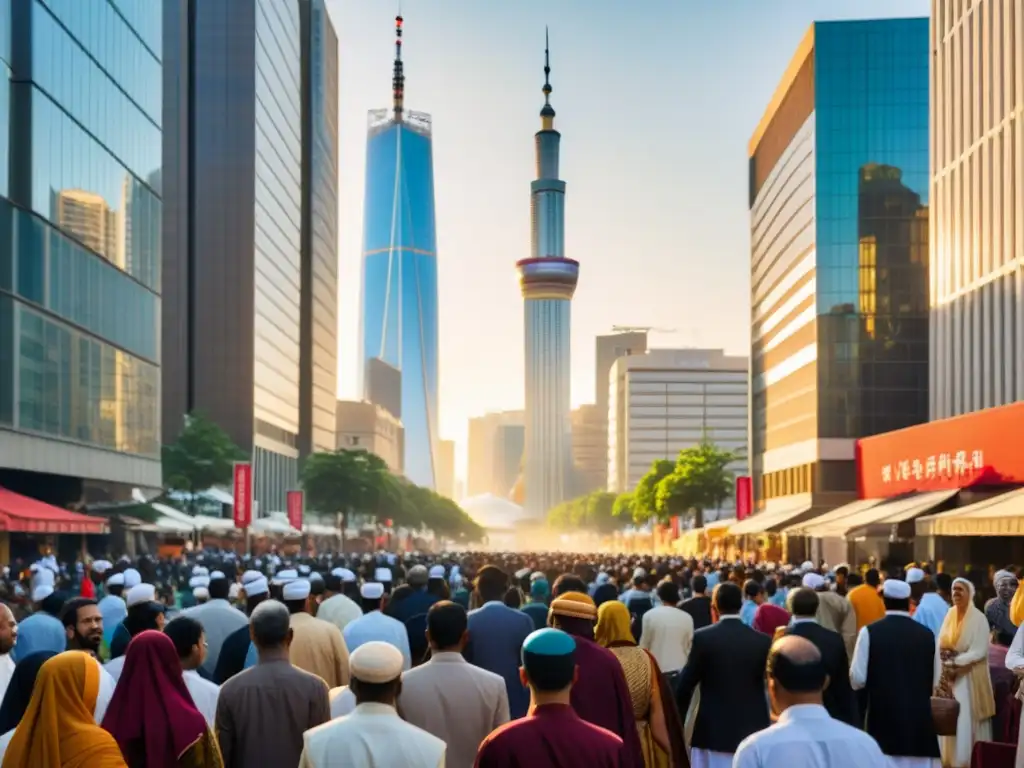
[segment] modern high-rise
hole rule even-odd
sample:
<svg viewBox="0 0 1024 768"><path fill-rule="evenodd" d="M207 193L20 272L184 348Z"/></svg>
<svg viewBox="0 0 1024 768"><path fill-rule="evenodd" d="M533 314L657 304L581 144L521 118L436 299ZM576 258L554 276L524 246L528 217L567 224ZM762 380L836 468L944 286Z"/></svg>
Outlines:
<svg viewBox="0 0 1024 768"><path fill-rule="evenodd" d="M396 51L393 76L393 107L370 112L367 142L364 213L361 362L365 393L367 360L380 358L401 372L401 418L405 428L405 475L418 485L436 488L438 403L438 297L431 116L404 108L405 75L401 56L403 17L396 17Z"/></svg>
<svg viewBox="0 0 1024 768"><path fill-rule="evenodd" d="M757 508L795 516L819 507L839 506L856 491L855 439L920 423L928 419L928 318L929 62L927 18L815 23L805 35L750 142L751 278L751 467Z"/></svg>
<svg viewBox="0 0 1024 768"><path fill-rule="evenodd" d="M286 508L286 491L297 486L302 397L303 209L303 26L300 0L184 0L164 3L164 114L170 116L164 135L165 226L163 231L165 304L163 315L163 411L166 438L171 440L182 427L184 414L198 410L219 424L254 461L254 494L260 516Z"/></svg>
<svg viewBox="0 0 1024 768"><path fill-rule="evenodd" d="M975 0L969 3L933 0L931 6L931 204L931 419L941 419L1024 399L1024 0Z"/></svg>
<svg viewBox="0 0 1024 768"><path fill-rule="evenodd" d="M658 459L674 460L681 450L697 446L706 439L720 449L735 453L739 459L729 467L738 475L747 474L748 414L748 361L746 357L728 355L718 349L652 349L643 354L622 357L615 361L610 374L608 458L608 490L617 493L631 491ZM716 519L712 512L706 519Z"/></svg>
<svg viewBox="0 0 1024 768"><path fill-rule="evenodd" d="M509 496L521 471L524 446L525 423L523 411L505 411L489 413L469 420L467 457L467 496L471 497L486 494L492 494L504 498Z"/></svg>
<svg viewBox="0 0 1024 768"><path fill-rule="evenodd" d="M607 411L602 415L595 404L584 404L572 410L570 415L573 474L570 493L573 497L582 495L598 490L604 490L607 482Z"/></svg>
<svg viewBox="0 0 1024 768"><path fill-rule="evenodd" d="M436 490L439 494L448 498L454 498L455 490L455 443L451 440L438 440L437 486Z"/></svg>
<svg viewBox="0 0 1024 768"><path fill-rule="evenodd" d="M335 408L337 393L338 220L338 40L324 0L302 0L300 7L302 31L302 138L303 160L302 189L303 199L302 216L300 388L299 455L335 449Z"/></svg>
<svg viewBox="0 0 1024 768"><path fill-rule="evenodd" d="M535 134L536 180L531 182L531 257L517 262L521 291L524 299L526 440L524 462L525 510L535 518L542 519L549 509L566 499L571 477L570 388L570 340L571 302L578 280L579 262L565 257L564 228L565 182L559 179L560 134L554 127L555 111L550 103L550 58L546 44L545 63L544 105L540 112L541 130Z"/></svg>
<svg viewBox="0 0 1024 768"><path fill-rule="evenodd" d="M85 499L129 497L132 487L162 488L160 394L161 255L162 21L160 3L3 0L0 4L0 233L5 240L0 256L0 485L62 506Z"/></svg>
<svg viewBox="0 0 1024 768"><path fill-rule="evenodd" d="M384 408L368 401L348 401L338 400L336 407L336 448L346 450L365 450L380 457L392 472L399 475L403 473L404 443L404 430L400 420Z"/></svg>
<svg viewBox="0 0 1024 768"><path fill-rule="evenodd" d="M597 336L595 342L595 409L594 418L599 420L600 428L599 441L605 453L600 463L600 483L598 487L605 488L608 483L607 471L608 465L607 449L608 441L608 429L609 375L616 360L623 356L644 354L647 350L648 334L646 328L622 330L617 327L612 334ZM598 471L595 463L594 470L596 480Z"/></svg>

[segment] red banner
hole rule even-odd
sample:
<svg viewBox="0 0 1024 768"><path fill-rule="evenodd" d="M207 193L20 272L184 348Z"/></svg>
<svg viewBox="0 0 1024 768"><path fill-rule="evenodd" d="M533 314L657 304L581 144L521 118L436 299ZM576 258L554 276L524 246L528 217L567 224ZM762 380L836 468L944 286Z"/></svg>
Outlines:
<svg viewBox="0 0 1024 768"><path fill-rule="evenodd" d="M1024 432L1024 401L857 440L856 447L859 494L861 498L885 498L916 491L954 490L975 485L1003 485L1024 484L1024 452L1021 448L1021 436Z"/></svg>
<svg viewBox="0 0 1024 768"><path fill-rule="evenodd" d="M249 462L235 462L233 472L233 493L234 497L233 512L234 525L238 528L246 528L252 523L252 493L253 489L252 466Z"/></svg>
<svg viewBox="0 0 1024 768"><path fill-rule="evenodd" d="M303 523L304 501L304 492L300 490L287 491L286 497L287 515L289 523L293 528L301 531Z"/></svg>
<svg viewBox="0 0 1024 768"><path fill-rule="evenodd" d="M749 517L752 513L753 502L752 497L752 478L749 476L737 476L735 479L736 484L735 493L735 499L736 517L738 521Z"/></svg>

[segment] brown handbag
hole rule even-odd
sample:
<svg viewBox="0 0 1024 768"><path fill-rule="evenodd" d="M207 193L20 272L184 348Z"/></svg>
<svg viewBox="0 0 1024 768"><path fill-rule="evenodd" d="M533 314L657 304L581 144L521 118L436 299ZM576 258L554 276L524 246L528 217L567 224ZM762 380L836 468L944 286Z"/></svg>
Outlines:
<svg viewBox="0 0 1024 768"><path fill-rule="evenodd" d="M931 702L932 718L937 736L956 736L957 730L957 722L961 704L954 698L931 696Z"/></svg>

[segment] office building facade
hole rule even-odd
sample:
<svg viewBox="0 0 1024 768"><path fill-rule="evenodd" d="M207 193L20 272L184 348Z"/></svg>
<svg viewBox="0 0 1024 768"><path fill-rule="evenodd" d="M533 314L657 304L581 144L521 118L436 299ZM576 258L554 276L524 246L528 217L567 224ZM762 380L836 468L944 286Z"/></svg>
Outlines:
<svg viewBox="0 0 1024 768"><path fill-rule="evenodd" d="M596 404L585 404L571 411L571 438L573 471L571 495L578 496L598 490L604 490L607 482L607 408L602 416Z"/></svg>
<svg viewBox="0 0 1024 768"><path fill-rule="evenodd" d="M1024 0L976 0L970 3L933 0L931 19L932 143L931 216L931 419L942 419L1024 399Z"/></svg>
<svg viewBox="0 0 1024 768"><path fill-rule="evenodd" d="M301 302L300 391L299 455L333 450L335 442L335 408L337 393L338 215L338 38L323 0L302 0L300 7L302 28L303 132Z"/></svg>
<svg viewBox="0 0 1024 768"><path fill-rule="evenodd" d="M751 466L757 507L775 510L791 502L795 508L840 503L856 491L855 439L919 423L928 419L928 19L815 23L804 38L750 143L751 275Z"/></svg>
<svg viewBox="0 0 1024 768"><path fill-rule="evenodd" d="M522 462L525 444L525 415L523 411L491 412L469 420L468 437L467 484L467 497L491 494L505 498L511 493L522 468Z"/></svg>
<svg viewBox="0 0 1024 768"><path fill-rule="evenodd" d="M658 459L675 460L681 450L697 446L706 439L721 449L735 453L738 458L729 468L737 475L747 474L748 416L748 360L744 357L727 355L721 350L693 349L651 349L646 354L621 357L612 366L609 395L608 490L617 493L630 492ZM731 500L721 510L726 517L731 506ZM708 511L705 520L716 520L714 512Z"/></svg>
<svg viewBox="0 0 1024 768"><path fill-rule="evenodd" d="M160 394L161 248L162 19L159 5L127 2L43 2L39 0L4 0L0 5L0 236L7 241L0 251L0 470L0 485L61 505L86 498L126 498L133 486L154 489L162 487Z"/></svg>
<svg viewBox="0 0 1024 768"><path fill-rule="evenodd" d="M607 472L608 464L607 450L608 440L608 419L609 377L612 367L617 359L630 355L641 355L647 351L648 339L647 329L634 330L630 329L596 337L595 346L595 408L594 418L599 421L600 434L596 437L604 452L598 471L596 460L592 468L595 482L600 471L600 488L607 488L608 480Z"/></svg>
<svg viewBox="0 0 1024 768"><path fill-rule="evenodd" d="M565 182L559 179L560 134L554 127L555 111L549 102L551 93L549 55L545 50L545 103L540 112L541 130L535 134L536 178L531 184L531 257L517 262L521 292L524 300L526 445L524 459L525 508L534 519L543 519L549 510L566 499L571 490L570 361L571 302L578 280L579 262L565 257L564 218Z"/></svg>
<svg viewBox="0 0 1024 768"><path fill-rule="evenodd" d="M254 494L259 515L284 510L287 490L297 487L299 453L302 327L303 195L303 30L300 0L257 0L241 4L228 0L164 3L164 111L175 118L164 133L165 213L163 274L167 300L163 326L164 422L169 440L180 430L185 413L200 411L219 424L254 461Z"/></svg>
<svg viewBox="0 0 1024 768"><path fill-rule="evenodd" d="M437 493L448 498L455 498L455 443L451 440L439 440L438 445Z"/></svg>
<svg viewBox="0 0 1024 768"><path fill-rule="evenodd" d="M401 372L401 416L406 432L405 472L412 482L432 489L436 486L438 403L438 298L431 117L427 114L404 109L404 67L401 59L402 19L396 18L396 55L393 79L394 104L391 110L374 110L369 113L364 211L361 363L363 367L365 398L366 367L370 358L380 358Z"/></svg>
<svg viewBox="0 0 1024 768"><path fill-rule="evenodd" d="M364 450L374 454L381 458L392 472L399 475L403 474L404 440L404 431L402 423L385 409L367 401L340 401L336 402L336 448L340 450Z"/></svg>

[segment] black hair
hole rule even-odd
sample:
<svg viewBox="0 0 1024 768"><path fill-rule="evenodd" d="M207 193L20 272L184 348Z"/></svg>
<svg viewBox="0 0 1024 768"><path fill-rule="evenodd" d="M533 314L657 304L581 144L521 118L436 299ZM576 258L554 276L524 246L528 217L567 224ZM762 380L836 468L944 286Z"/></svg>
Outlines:
<svg viewBox="0 0 1024 768"><path fill-rule="evenodd" d="M950 574L944 573L938 573L935 577L935 582L938 589L943 592L950 593L952 588L953 577Z"/></svg>
<svg viewBox="0 0 1024 768"><path fill-rule="evenodd" d="M575 650L569 654L559 656L535 654L523 650L522 660L530 685L538 691L543 692L555 692L563 690L572 683L576 662Z"/></svg>
<svg viewBox="0 0 1024 768"><path fill-rule="evenodd" d="M859 573L855 572L851 572L847 578L847 586L850 588L863 584L863 578Z"/></svg>
<svg viewBox="0 0 1024 768"><path fill-rule="evenodd" d="M569 592L579 592L584 594L588 593L587 584L579 577L570 573L564 573L557 578L552 586L552 596L557 597Z"/></svg>
<svg viewBox="0 0 1024 768"><path fill-rule="evenodd" d="M298 600L283 600L284 605L288 608L289 613L292 615L298 614L306 612L307 606L307 599L300 599Z"/></svg>
<svg viewBox="0 0 1024 768"><path fill-rule="evenodd" d="M210 581L208 587L210 599L228 599L230 592L230 583L227 578L215 578Z"/></svg>
<svg viewBox="0 0 1024 768"><path fill-rule="evenodd" d="M476 581L476 588L483 602L502 601L508 586L508 575L503 571L494 565L485 565L478 573Z"/></svg>
<svg viewBox="0 0 1024 768"><path fill-rule="evenodd" d="M819 608L820 600L817 593L811 589L802 587L795 590L788 596L789 608L793 616L805 618L814 616Z"/></svg>
<svg viewBox="0 0 1024 768"><path fill-rule="evenodd" d="M521 607L522 601L522 594L521 589L517 586L513 586L508 589L503 597L503 601L506 606L517 609Z"/></svg>
<svg viewBox="0 0 1024 768"><path fill-rule="evenodd" d="M432 578L428 580L427 587L427 592L438 597L441 600L449 600L451 595L448 584L443 578Z"/></svg>
<svg viewBox="0 0 1024 768"><path fill-rule="evenodd" d="M94 606L98 605L97 601L93 599L84 597L77 597L71 599L64 603L60 615L61 622L65 628L77 626L79 609L90 605Z"/></svg>
<svg viewBox="0 0 1024 768"><path fill-rule="evenodd" d="M691 581L691 588L694 594L702 594L706 592L707 588L707 578L703 575L695 575Z"/></svg>
<svg viewBox="0 0 1024 768"><path fill-rule="evenodd" d="M64 594L55 591L41 601L40 606L41 610L48 614L57 618L60 618L66 597Z"/></svg>
<svg viewBox="0 0 1024 768"><path fill-rule="evenodd" d="M909 612L910 606L910 599L897 599L883 596L883 601L886 611L896 611Z"/></svg>
<svg viewBox="0 0 1024 768"><path fill-rule="evenodd" d="M762 585L753 579L748 579L744 584L743 591L745 597L752 599L758 597L763 591Z"/></svg>
<svg viewBox="0 0 1024 768"><path fill-rule="evenodd" d="M174 643L179 658L186 658L191 654L192 648L200 643L203 633L203 628L199 621L187 616L179 616L166 624L164 632Z"/></svg>
<svg viewBox="0 0 1024 768"><path fill-rule="evenodd" d="M713 595L713 603L720 615L733 615L739 613L742 607L743 594L739 586L731 582L723 582L716 585Z"/></svg>
<svg viewBox="0 0 1024 768"><path fill-rule="evenodd" d="M352 676L350 683L350 689L360 703L368 702L381 703L393 702L399 694L401 685L401 676L384 683L368 683Z"/></svg>
<svg viewBox="0 0 1024 768"><path fill-rule="evenodd" d="M324 577L324 589L333 593L340 593L342 590L342 585L343 583L341 577L330 573Z"/></svg>
<svg viewBox="0 0 1024 768"><path fill-rule="evenodd" d="M259 594L253 595L246 594L246 606L247 612L251 615L255 608L268 599L270 599L270 594L268 590Z"/></svg>
<svg viewBox="0 0 1024 768"><path fill-rule="evenodd" d="M778 585L774 577L766 580L764 584L765 593L769 597L774 597L778 589Z"/></svg>
<svg viewBox="0 0 1024 768"><path fill-rule="evenodd" d="M673 581L662 581L657 588L657 596L662 603L669 604L677 603L679 600L679 588Z"/></svg>
<svg viewBox="0 0 1024 768"><path fill-rule="evenodd" d="M865 573L865 583L872 587L878 587L881 582L879 570L872 568Z"/></svg>
<svg viewBox="0 0 1024 768"><path fill-rule="evenodd" d="M459 604L448 601L439 601L430 607L427 613L427 629L434 644L441 649L457 647L468 627L468 618L466 610Z"/></svg>
<svg viewBox="0 0 1024 768"><path fill-rule="evenodd" d="M127 615L123 623L129 634L133 637L146 630L158 630L157 619L164 611L162 605L150 601L146 601L132 606L127 609Z"/></svg>
<svg viewBox="0 0 1024 768"><path fill-rule="evenodd" d="M107 583L105 587L107 594L115 596L121 596L124 592L125 588L123 584L112 585Z"/></svg>

